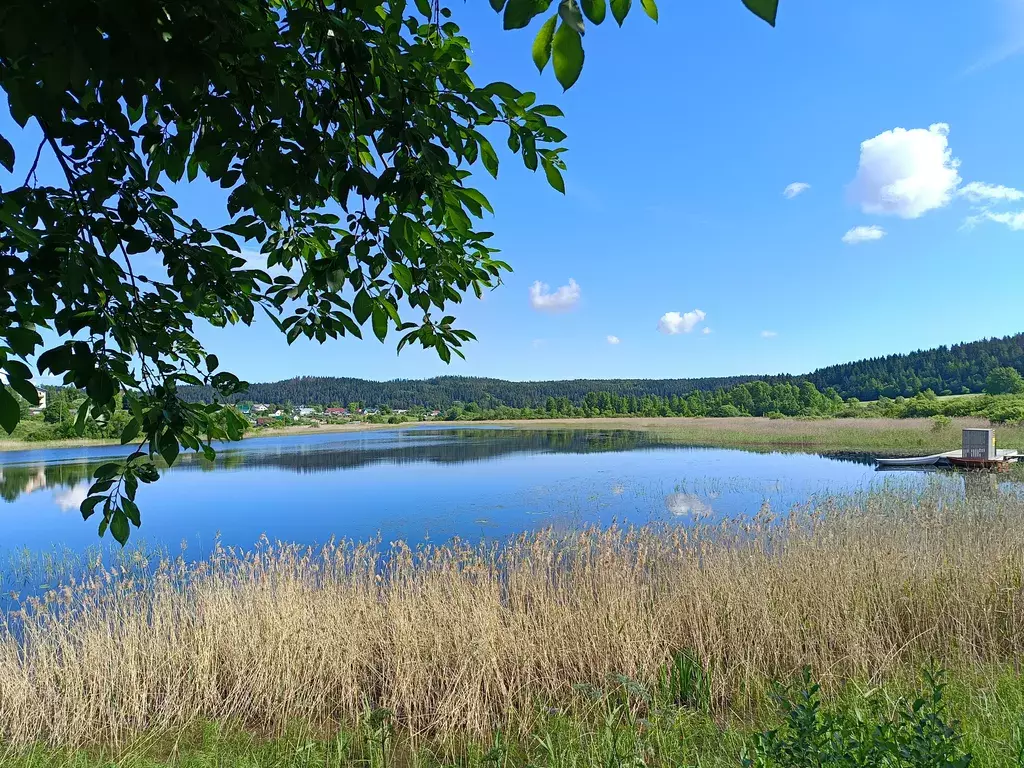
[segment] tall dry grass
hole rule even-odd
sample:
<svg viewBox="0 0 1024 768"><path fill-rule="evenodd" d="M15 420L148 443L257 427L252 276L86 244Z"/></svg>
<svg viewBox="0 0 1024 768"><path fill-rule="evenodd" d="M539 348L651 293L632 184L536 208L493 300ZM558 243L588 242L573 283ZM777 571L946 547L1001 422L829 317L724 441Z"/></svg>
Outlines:
<svg viewBox="0 0 1024 768"><path fill-rule="evenodd" d="M45 740L58 745L125 743L143 732L181 727L200 719L228 719L275 734L297 718L316 727L355 720L370 707L385 707L413 731L486 733L494 727L527 728L537 706L571 701L583 685L602 686L613 673L649 681L673 650L690 649L712 669L713 696L722 705L738 691L809 665L827 682L848 675L872 677L933 657L951 665L1016 659L1019 655L1024 563L1024 500L1007 496L981 503L953 501L940 494L887 491L824 501L776 520L767 509L751 520L678 527L530 533L502 545L453 544L417 549L341 543L314 550L265 542L249 553L222 548L200 564L163 558L142 577L107 571L70 583L41 600L27 600L0 637L0 740L16 744Z"/></svg>

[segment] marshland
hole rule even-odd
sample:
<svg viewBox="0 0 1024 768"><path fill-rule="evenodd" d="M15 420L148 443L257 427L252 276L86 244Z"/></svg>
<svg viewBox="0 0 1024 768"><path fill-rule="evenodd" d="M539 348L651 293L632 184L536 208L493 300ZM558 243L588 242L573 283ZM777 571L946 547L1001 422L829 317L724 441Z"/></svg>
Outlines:
<svg viewBox="0 0 1024 768"><path fill-rule="evenodd" d="M219 468L184 462L154 487L211 515L206 541L180 543L181 526L203 519L198 512L175 525L153 513L136 543L121 551L75 545L67 529L83 525L64 515L60 534L41 524L35 548L4 546L4 625L0 635L0 734L5 764L21 766L424 765L740 764L741 754L758 755L758 736L786 724L784 685L795 702L817 683L821 719L912 729L914 698L938 685L940 718L955 734L950 747L984 765L1014 765L1023 746L1020 715L1024 694L1019 675L1024 574L1024 488L1017 473L987 477L937 473L876 473L865 458L681 448L640 432L590 433L468 430L406 438L375 432L371 445L351 435L313 444L294 438L253 442ZM486 525L479 506L454 519L452 535L431 535L432 525L369 518L380 534L324 537L311 520L335 528L375 495L386 506L403 481L405 503L454 505L451 487L476 474L475 494L488 487L498 498L487 513L518 533ZM336 491L328 515L324 496L308 495L300 506L310 519L291 536L244 537L251 526L202 505L203 481L220 483L239 500L282 483L292 492L318 477ZM16 495L5 511L24 515L27 502L49 505L88 472L49 454L36 488ZM532 484L498 487L512 467Z"/></svg>

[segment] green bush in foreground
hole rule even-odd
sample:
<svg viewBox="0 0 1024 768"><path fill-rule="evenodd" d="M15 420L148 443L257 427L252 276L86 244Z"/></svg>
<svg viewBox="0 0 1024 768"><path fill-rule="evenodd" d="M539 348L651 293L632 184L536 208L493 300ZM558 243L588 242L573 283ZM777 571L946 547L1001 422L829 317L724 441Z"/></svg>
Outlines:
<svg viewBox="0 0 1024 768"><path fill-rule="evenodd" d="M866 711L858 707L827 711L822 708L818 687L805 669L802 684L780 698L786 716L782 727L757 734L752 744L744 749L742 763L745 768L809 768L813 766L833 766L837 768L857 768L861 766L885 766L915 768L947 766L951 768L968 768L973 757L962 749L963 736L958 732L959 724L949 719L943 699L943 685L940 673L925 671L925 677L929 690L911 702L900 701L892 714L877 711L878 706L870 706Z"/></svg>

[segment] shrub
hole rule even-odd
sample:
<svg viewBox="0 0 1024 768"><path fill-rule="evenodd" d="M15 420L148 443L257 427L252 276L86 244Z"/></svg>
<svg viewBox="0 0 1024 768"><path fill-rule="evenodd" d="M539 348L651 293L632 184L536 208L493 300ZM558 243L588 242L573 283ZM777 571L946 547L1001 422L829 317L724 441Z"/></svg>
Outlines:
<svg viewBox="0 0 1024 768"><path fill-rule="evenodd" d="M958 722L948 719L943 699L942 672L927 670L924 675L929 691L912 702L904 700L897 702L894 715L886 712L869 698L867 712L860 708L826 711L821 704L818 686L805 668L801 684L778 695L784 716L784 724L780 728L757 734L744 751L741 761L744 768L807 768L828 766L836 768L859 768L863 766L885 766L913 768L968 768L973 757L962 749Z"/></svg>
<svg viewBox="0 0 1024 768"><path fill-rule="evenodd" d="M1024 379L1017 370L1011 367L999 367L991 370L986 380L984 391L988 394L994 395L1003 394L1019 394L1024 393Z"/></svg>
<svg viewBox="0 0 1024 768"><path fill-rule="evenodd" d="M952 419L948 416L941 414L939 414L932 417L932 432L941 432L946 430L952 425Z"/></svg>

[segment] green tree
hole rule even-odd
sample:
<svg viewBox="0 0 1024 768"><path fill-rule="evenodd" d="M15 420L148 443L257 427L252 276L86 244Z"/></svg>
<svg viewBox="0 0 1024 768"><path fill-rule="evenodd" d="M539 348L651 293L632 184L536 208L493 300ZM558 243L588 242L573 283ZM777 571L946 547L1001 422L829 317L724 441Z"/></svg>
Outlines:
<svg viewBox="0 0 1024 768"><path fill-rule="evenodd" d="M125 461L103 464L81 510L86 518L101 509L100 529L123 543L140 519L135 497L139 483L156 480L154 453L173 465L183 447L214 457L214 440L240 438L247 422L223 403L246 386L200 344L192 331L197 320L220 326L252 322L258 312L267 313L291 342L301 336L321 342L369 329L381 341L397 330L399 349L412 342L433 350L446 362L472 337L447 310L465 295L498 285L507 267L475 224L492 205L467 182L475 164L497 176L496 130L530 170L542 169L549 184L564 192L563 132L552 124L562 113L503 81L477 86L470 77L470 44L439 0L355 0L238 0L234 2L139 0L128 5L108 0L8 0L0 6L0 81L13 119L39 146L18 158L9 139L0 135L0 165L25 181L0 192L0 363L13 389L33 403L28 362L87 393L75 417L76 429L107 421L122 390L131 416L120 439L136 446ZM541 70L552 60L555 78L568 89L583 67L585 19L597 25L604 16L605 0L562 0L536 36L532 57ZM228 191L224 222L218 225L182 216L169 186L202 180ZM550 2L490 0L507 30L526 27ZM0 426L11 433L21 417L16 398L0 387ZM181 385L211 385L214 405L186 402L177 394ZM285 274L274 278L239 255L244 241ZM61 184L39 184L36 171L45 152L60 170ZM751 9L774 24L777 0L743 0ZM64 342L45 350L38 327L52 328ZM631 4L611 2L612 15L620 25ZM160 266L142 268L142 254L155 254ZM642 0L643 11L657 19L655 0Z"/></svg>
<svg viewBox="0 0 1024 768"><path fill-rule="evenodd" d="M68 394L64 389L59 389L52 392L48 397L46 406L43 413L43 418L46 423L57 424L63 424L71 421L70 405Z"/></svg>
<svg viewBox="0 0 1024 768"><path fill-rule="evenodd" d="M1017 394L1024 393L1024 379L1018 371L1011 367L998 367L991 370L987 376L984 388L984 392L991 395L1006 394Z"/></svg>

